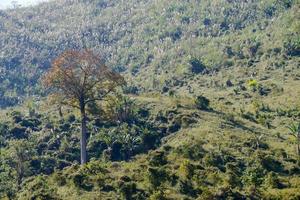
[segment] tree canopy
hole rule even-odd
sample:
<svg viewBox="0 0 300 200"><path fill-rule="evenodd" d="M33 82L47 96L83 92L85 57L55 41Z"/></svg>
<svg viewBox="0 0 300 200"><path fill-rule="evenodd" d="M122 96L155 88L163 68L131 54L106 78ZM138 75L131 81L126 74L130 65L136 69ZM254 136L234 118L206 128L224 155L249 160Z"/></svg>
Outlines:
<svg viewBox="0 0 300 200"><path fill-rule="evenodd" d="M104 60L95 55L89 50L80 51L74 50L70 50L65 52L56 59L54 61L50 70L44 77L44 83L46 87L51 88L54 93L64 96L63 103L79 108L84 105L90 102L103 99L107 94L111 92L117 87L125 83L124 79L119 74L112 71L105 65Z"/></svg>
<svg viewBox="0 0 300 200"><path fill-rule="evenodd" d="M59 103L60 102L80 109L81 117L81 138L80 142L81 148L81 164L85 164L87 161L87 154L86 150L87 140L87 128L86 105L89 103L96 101L101 100L114 90L117 86L121 86L125 83L124 79L119 74L112 71L105 65L104 60L95 55L92 51L88 50L79 51L75 50L70 50L65 52L56 59L55 59L49 72L45 74L44 80L45 86L52 89L53 92L61 96Z"/></svg>

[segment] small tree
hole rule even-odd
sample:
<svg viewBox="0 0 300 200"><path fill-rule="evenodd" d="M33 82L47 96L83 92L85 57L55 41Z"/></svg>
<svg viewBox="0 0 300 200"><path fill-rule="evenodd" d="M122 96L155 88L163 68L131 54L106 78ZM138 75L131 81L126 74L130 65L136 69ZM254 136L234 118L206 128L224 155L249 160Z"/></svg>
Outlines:
<svg viewBox="0 0 300 200"><path fill-rule="evenodd" d="M300 158L300 121L298 124L292 123L292 124L288 126L289 131L290 130L289 134L293 136L294 137L295 137L297 144L297 153Z"/></svg>
<svg viewBox="0 0 300 200"><path fill-rule="evenodd" d="M85 164L87 161L87 154L86 150L87 140L87 119L86 108L88 104L100 100L102 100L118 86L125 84L124 78L117 73L113 72L105 65L103 60L88 50L81 51L71 50L63 53L54 61L50 70L44 77L44 83L47 88L51 88L53 92L64 97L64 100L59 102L74 107L80 110L81 116L81 137L80 141L81 153L81 164Z"/></svg>
<svg viewBox="0 0 300 200"><path fill-rule="evenodd" d="M10 154L10 159L12 162L11 164L15 171L17 184L17 189L19 190L24 177L28 174L30 157L31 158L35 154L34 150L29 142L25 140L12 140L14 141L10 141L9 146L10 146L9 150Z"/></svg>
<svg viewBox="0 0 300 200"><path fill-rule="evenodd" d="M114 97L112 97L108 99L105 111L107 114L107 115L111 121L118 122L122 123L123 122L131 123L135 121L135 119L137 112L137 108L134 100L126 96L123 96L119 94Z"/></svg>

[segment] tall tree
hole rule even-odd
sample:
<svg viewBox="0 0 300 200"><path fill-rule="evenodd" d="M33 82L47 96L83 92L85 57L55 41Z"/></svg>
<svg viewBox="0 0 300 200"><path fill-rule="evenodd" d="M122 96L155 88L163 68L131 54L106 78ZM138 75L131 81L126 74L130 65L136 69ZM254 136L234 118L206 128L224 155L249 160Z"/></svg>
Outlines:
<svg viewBox="0 0 300 200"><path fill-rule="evenodd" d="M45 86L52 89L53 92L64 97L64 100L59 102L79 109L81 114L81 137L80 141L81 153L81 164L85 164L87 161L87 154L86 150L87 140L87 119L86 106L90 103L100 100L102 100L110 93L114 91L116 87L125 84L123 77L119 74L112 71L105 65L104 60L89 50L78 51L76 50L69 50L60 55L53 63L49 72L45 74L44 80Z"/></svg>

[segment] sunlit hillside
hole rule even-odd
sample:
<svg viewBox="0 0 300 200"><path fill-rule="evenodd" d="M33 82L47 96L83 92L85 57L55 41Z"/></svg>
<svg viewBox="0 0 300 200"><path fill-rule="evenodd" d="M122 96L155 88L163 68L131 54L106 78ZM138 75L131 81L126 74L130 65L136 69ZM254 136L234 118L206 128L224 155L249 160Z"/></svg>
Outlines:
<svg viewBox="0 0 300 200"><path fill-rule="evenodd" d="M22 7L0 11L0 199L38 200L93 199L180 200L245 199L288 200L300 198L300 18L300 0L180 0L113 0L55 0L32 7Z"/></svg>

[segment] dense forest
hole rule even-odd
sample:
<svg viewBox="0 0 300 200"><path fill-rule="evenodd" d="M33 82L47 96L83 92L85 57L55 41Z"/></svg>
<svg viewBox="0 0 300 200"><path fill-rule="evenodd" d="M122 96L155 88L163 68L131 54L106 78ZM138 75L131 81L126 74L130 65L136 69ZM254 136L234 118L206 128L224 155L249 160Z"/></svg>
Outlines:
<svg viewBox="0 0 300 200"><path fill-rule="evenodd" d="M0 11L0 199L40 200L89 199L183 200L242 199L300 199L300 0L126 0L54 0L31 7L17 7Z"/></svg>

